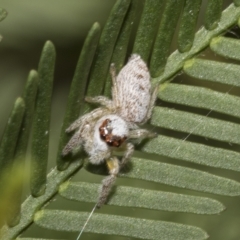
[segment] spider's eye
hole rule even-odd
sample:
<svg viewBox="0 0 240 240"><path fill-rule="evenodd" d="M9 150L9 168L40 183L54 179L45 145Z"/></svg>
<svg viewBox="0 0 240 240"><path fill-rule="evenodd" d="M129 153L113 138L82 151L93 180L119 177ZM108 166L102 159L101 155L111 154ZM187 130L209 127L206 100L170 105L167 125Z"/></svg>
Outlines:
<svg viewBox="0 0 240 240"><path fill-rule="evenodd" d="M114 147L118 147L128 138L124 136L124 137L117 136L112 134L112 128L108 125L112 122L111 121L110 119L105 119L102 124L99 128L99 131L101 139L107 143L107 145Z"/></svg>

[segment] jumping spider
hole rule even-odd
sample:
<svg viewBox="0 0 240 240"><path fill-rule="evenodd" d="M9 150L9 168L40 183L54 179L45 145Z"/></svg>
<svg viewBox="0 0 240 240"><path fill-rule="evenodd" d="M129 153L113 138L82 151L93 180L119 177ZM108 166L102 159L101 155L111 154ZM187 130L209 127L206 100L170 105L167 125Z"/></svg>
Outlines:
<svg viewBox="0 0 240 240"><path fill-rule="evenodd" d="M65 156L75 148L82 145L89 156L89 161L93 164L99 164L106 161L109 172L109 176L103 179L97 204L98 207L102 206L106 201L112 187L120 170L129 160L134 150L134 145L127 140L141 138L150 138L155 136L155 134L145 129L141 129L138 125L144 124L151 116L153 107L157 96L157 87L152 92L150 80L150 75L147 66L138 54L133 54L130 58L128 62L121 70L117 76L114 64L111 64L110 71L112 79L112 101L104 96L90 97L86 97L85 100L90 103L98 103L102 106L89 113L82 116L70 125L65 132L70 132L78 128L76 132L62 151L62 155ZM125 151L121 161L112 153L116 148L120 148Z"/></svg>

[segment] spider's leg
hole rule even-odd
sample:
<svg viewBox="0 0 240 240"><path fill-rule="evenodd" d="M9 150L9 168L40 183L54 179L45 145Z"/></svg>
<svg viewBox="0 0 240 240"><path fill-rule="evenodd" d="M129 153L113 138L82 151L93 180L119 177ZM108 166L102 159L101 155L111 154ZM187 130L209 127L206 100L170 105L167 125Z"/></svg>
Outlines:
<svg viewBox="0 0 240 240"><path fill-rule="evenodd" d="M131 130L129 134L129 139L144 138L152 138L157 136L157 134L145 129L133 129L135 130Z"/></svg>
<svg viewBox="0 0 240 240"><path fill-rule="evenodd" d="M156 86L153 91L151 97L149 105L148 111L145 118L144 119L141 124L143 124L147 122L151 117L153 108L157 97L158 93L159 86Z"/></svg>
<svg viewBox="0 0 240 240"><path fill-rule="evenodd" d="M131 143L127 143L126 148L127 148L125 153L121 161L121 168L125 166L130 159L134 151L134 145Z"/></svg>
<svg viewBox="0 0 240 240"><path fill-rule="evenodd" d="M110 72L112 80L112 96L113 102L115 106L115 108L121 107L120 106L120 104L118 96L118 87L116 79L117 79L116 73L116 69L114 64L113 62L110 66Z"/></svg>
<svg viewBox="0 0 240 240"><path fill-rule="evenodd" d="M111 100L104 96L98 96L94 97L85 97L85 101L89 102L90 103L97 103L102 105L103 106L107 107L108 109L112 109L113 107L113 105L112 100Z"/></svg>
<svg viewBox="0 0 240 240"><path fill-rule="evenodd" d="M97 203L97 207L99 208L106 203L108 197L115 182L120 169L118 159L116 157L106 160L107 165L109 170L109 173L110 175L103 179L101 189L100 187L99 197Z"/></svg>
<svg viewBox="0 0 240 240"><path fill-rule="evenodd" d="M64 148L62 152L62 156L66 156L69 153L74 149L80 145L82 144L82 140L80 131L77 131L72 137L70 140Z"/></svg>
<svg viewBox="0 0 240 240"><path fill-rule="evenodd" d="M109 110L107 109L102 108L98 108L94 110L89 113L82 116L72 123L66 130L67 133L72 131L81 126L82 124L83 126L86 122L90 122L95 119L109 113Z"/></svg>

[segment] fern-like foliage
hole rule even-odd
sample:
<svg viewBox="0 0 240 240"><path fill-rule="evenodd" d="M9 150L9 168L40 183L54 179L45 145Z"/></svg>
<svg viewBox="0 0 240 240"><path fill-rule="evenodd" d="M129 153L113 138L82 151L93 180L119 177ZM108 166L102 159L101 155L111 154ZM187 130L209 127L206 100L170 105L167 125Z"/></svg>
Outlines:
<svg viewBox="0 0 240 240"><path fill-rule="evenodd" d="M229 94L232 89L239 88L240 67L237 62L240 58L240 40L221 36L234 25L239 24L240 10L240 1L236 0L222 12L223 0L208 0L204 17L204 25L196 34L195 32L201 1L182 0L168 1L145 0L136 34L131 52L140 54L149 65L153 85L160 84L157 103L152 116L149 127L158 132L158 137L140 144L130 163L129 168L122 172L119 181L106 206L94 213L84 230L85 232L143 239L208 239L207 231L200 225L170 218L166 221L159 220L164 211L171 213L211 215L221 213L226 207L218 200L212 199L212 195L233 196L240 196L240 183L230 178L213 173L218 169L240 172L239 138L240 134L240 97ZM60 153L70 137L64 133L68 125L81 114L92 109L91 105L83 103L84 96L110 95L111 82L109 74L109 64L114 61L118 71L123 66L127 58L132 25L137 15L139 0L117 0L101 32L99 23L94 23L87 36L81 51L71 86L57 154L56 166L50 173L46 173L48 158L50 110L55 57L54 45L48 41L43 48L38 70L30 72L23 97L17 99L5 130L0 149L0 165L1 175L8 179L13 178L15 162L23 162L25 156L31 125L33 125L33 135L31 145L31 166L30 177L31 195L21 204L20 199L22 186L25 181L23 177L19 177L20 186L12 184L14 190L3 195L1 200L4 204L9 197L19 193L11 203L14 207L7 213L0 209L5 215L5 219L0 218L0 224L5 220L6 224L2 228L1 235L2 239L38 239L19 237L33 222L39 226L57 231L78 232L84 224L90 211L51 210L43 207L57 194L70 201L88 202L93 206L97 198L99 183L77 182L68 179L78 171L82 173L85 169L92 175L102 173L100 169L83 162L85 157L82 152L73 158L63 159ZM123 210L130 207L135 209L134 216L118 215L113 210L103 213L111 204ZM212 60L200 55L208 46L214 54L228 58L228 61ZM170 47L178 25L177 39L178 49L170 55ZM177 81L178 73L182 73L190 80L186 85ZM155 190L165 185L172 186L166 191ZM134 187L134 178L142 182L142 186ZM1 185L2 193L7 187L7 181L3 180ZM143 213L148 210L153 212L152 217L145 217ZM143 187L147 181L151 183L151 190ZM123 179L128 179L129 186L122 186ZM180 193L174 187L191 190L184 190ZM228 143L236 145L233 151ZM217 86L223 86L224 90L218 90ZM206 144L203 138L211 139ZM201 197L196 191L206 194ZM229 63L232 58L236 63Z"/></svg>

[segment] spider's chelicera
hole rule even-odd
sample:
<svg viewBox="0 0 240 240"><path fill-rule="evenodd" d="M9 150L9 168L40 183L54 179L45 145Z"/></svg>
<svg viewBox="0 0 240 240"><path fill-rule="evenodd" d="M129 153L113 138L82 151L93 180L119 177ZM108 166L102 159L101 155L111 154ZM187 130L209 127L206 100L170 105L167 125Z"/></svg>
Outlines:
<svg viewBox="0 0 240 240"><path fill-rule="evenodd" d="M78 129L63 150L61 155L65 156L74 149L82 145L89 156L89 161L93 164L99 164L106 161L110 175L103 179L97 206L100 207L105 203L118 174L120 170L129 160L134 150L134 146L131 142L131 139L144 138L150 138L155 136L155 134L145 129L141 129L139 126L145 123L151 117L152 111L157 95L157 86L153 91L151 88L150 75L147 66L138 54L133 54L130 58L128 62L121 70L117 76L115 68L113 64L111 64L110 72L112 77L112 100L103 96L91 97L86 97L85 100L91 103L98 103L102 106L89 113L82 116L70 125L65 131L68 132ZM112 152L117 148L123 149L124 153L120 161Z"/></svg>

